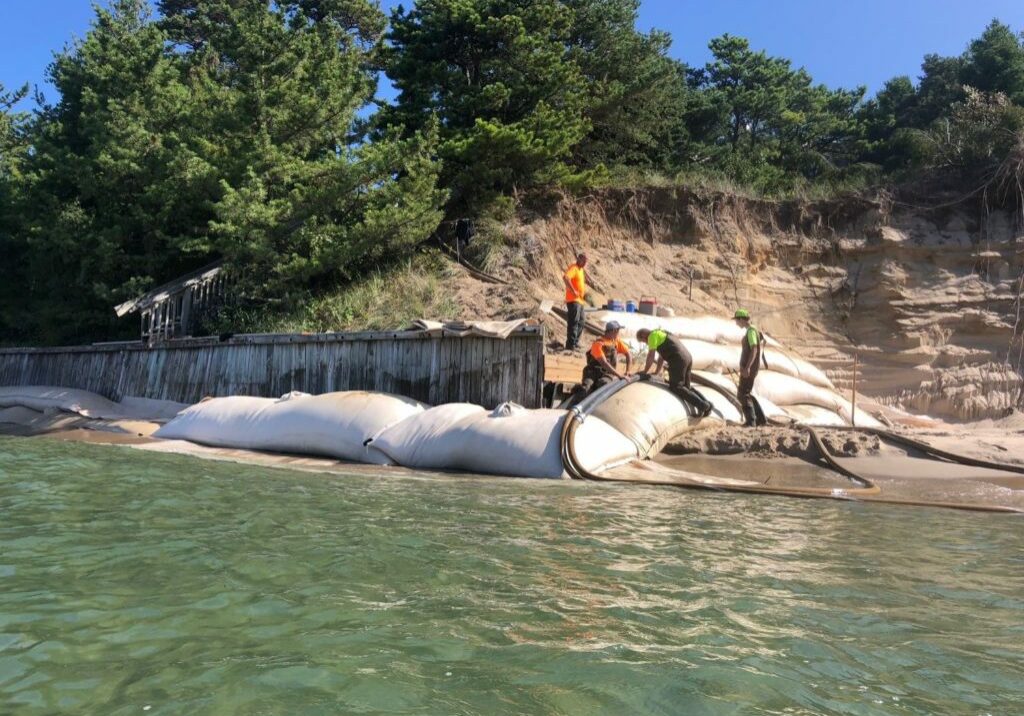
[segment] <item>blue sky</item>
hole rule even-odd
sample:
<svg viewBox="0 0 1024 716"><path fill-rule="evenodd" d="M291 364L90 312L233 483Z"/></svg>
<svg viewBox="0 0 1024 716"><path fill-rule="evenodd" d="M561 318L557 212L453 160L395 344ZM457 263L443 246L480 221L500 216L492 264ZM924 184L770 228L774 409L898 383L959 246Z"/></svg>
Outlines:
<svg viewBox="0 0 1024 716"><path fill-rule="evenodd" d="M816 80L835 87L865 84L873 93L889 78L901 73L916 77L925 53L959 54L994 16L1019 31L1024 30L1024 0L642 0L640 25L644 30L655 27L669 31L673 38L672 55L696 66L708 61L707 40L726 32L749 38L754 47L792 60L796 65L806 67ZM25 82L38 85L52 101L54 93L45 83L44 73L54 51L87 31L92 14L91 0L0 0L0 27L6 29L0 47L0 82L10 89ZM396 5L398 0L384 0L384 7Z"/></svg>

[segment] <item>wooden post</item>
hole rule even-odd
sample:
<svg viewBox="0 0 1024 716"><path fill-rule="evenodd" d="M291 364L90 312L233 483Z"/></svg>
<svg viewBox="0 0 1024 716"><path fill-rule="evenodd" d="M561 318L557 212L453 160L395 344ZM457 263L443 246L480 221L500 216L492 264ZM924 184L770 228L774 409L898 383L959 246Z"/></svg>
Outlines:
<svg viewBox="0 0 1024 716"><path fill-rule="evenodd" d="M857 383L858 361L858 354L856 351L854 355L853 376L853 380L851 418L851 422L852 426L856 426L855 418L856 414L856 395Z"/></svg>

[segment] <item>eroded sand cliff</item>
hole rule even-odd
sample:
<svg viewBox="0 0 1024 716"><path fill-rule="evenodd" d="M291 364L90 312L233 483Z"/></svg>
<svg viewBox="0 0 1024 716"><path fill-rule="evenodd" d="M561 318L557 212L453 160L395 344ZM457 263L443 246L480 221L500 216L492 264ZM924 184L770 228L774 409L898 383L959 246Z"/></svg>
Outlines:
<svg viewBox="0 0 1024 716"><path fill-rule="evenodd" d="M534 210L524 209L502 228L506 242L484 268L508 280L512 285L485 287L467 274L454 282L466 317L506 317L530 311L543 299L560 300L560 272L577 248L585 248L593 260L589 270L598 300L652 295L681 315L730 314L739 304L752 310L760 327L826 370L839 388L851 389L855 354L859 359L858 392L888 406L956 421L1001 417L1022 404L1022 334L1021 279L1024 268L1024 232L1016 212L962 203L930 209L890 198L771 202L717 193L661 188L606 191L582 198L561 198Z"/></svg>

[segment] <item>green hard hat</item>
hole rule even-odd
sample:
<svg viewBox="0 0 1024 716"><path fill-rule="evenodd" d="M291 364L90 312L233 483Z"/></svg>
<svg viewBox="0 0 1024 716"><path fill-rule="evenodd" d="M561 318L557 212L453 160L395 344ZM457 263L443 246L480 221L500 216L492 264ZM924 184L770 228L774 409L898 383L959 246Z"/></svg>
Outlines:
<svg viewBox="0 0 1024 716"><path fill-rule="evenodd" d="M744 319L749 319L750 315L749 311L741 308L736 311L733 318L739 319L743 318Z"/></svg>

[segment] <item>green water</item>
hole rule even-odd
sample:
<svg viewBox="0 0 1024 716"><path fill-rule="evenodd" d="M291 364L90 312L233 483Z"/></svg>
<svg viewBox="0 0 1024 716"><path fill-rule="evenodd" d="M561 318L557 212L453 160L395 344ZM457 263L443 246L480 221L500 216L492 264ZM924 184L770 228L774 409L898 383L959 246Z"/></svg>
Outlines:
<svg viewBox="0 0 1024 716"><path fill-rule="evenodd" d="M0 714L1024 714L1024 522L1019 518L947 511L682 492L650 487L477 478L426 479L321 476L148 454L126 448L0 438Z"/></svg>

